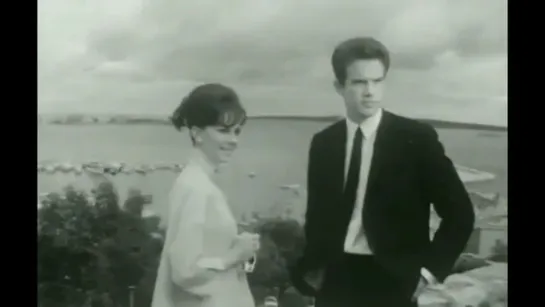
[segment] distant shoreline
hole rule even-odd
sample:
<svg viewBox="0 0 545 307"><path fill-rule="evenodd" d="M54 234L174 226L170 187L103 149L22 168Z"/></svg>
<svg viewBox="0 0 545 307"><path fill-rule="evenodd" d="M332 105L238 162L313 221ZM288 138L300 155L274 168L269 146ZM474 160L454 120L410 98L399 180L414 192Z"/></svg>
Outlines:
<svg viewBox="0 0 545 307"><path fill-rule="evenodd" d="M38 124L55 125L111 125L170 125L169 119L161 117L148 117L133 115L119 115L105 116L83 115L38 115ZM500 126L446 121L422 118L417 120L430 124L436 128L449 129L462 129L499 132L507 132L509 128ZM340 119L340 116L312 116L268 115L249 116L249 120L285 120L325 122L332 122Z"/></svg>

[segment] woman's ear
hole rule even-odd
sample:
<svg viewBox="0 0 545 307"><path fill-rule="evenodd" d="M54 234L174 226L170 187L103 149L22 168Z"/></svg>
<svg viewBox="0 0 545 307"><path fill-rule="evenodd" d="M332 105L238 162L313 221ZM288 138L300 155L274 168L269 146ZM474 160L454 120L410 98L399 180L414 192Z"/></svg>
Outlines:
<svg viewBox="0 0 545 307"><path fill-rule="evenodd" d="M195 144L196 145L200 144L202 142L202 138L201 135L203 130L201 128L194 126L192 127L191 127L189 131L191 138Z"/></svg>

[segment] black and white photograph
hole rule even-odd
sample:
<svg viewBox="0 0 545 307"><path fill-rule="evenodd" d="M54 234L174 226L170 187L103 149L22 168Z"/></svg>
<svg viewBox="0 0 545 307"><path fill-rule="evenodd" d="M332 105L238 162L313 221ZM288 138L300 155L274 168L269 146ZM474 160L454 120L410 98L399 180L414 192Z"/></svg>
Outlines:
<svg viewBox="0 0 545 307"><path fill-rule="evenodd" d="M38 0L37 20L37 139L37 307L507 307L508 185L507 0L230 0Z"/></svg>

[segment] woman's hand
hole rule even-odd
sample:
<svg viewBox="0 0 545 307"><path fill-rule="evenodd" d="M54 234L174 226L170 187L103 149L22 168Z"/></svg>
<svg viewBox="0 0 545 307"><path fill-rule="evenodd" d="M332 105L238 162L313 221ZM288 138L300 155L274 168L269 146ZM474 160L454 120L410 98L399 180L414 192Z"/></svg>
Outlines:
<svg viewBox="0 0 545 307"><path fill-rule="evenodd" d="M255 234L246 232L244 232L236 236L234 240L232 246L225 258L228 267L238 267L242 268L241 264L249 260L254 257L256 252L260 246L260 238L259 234Z"/></svg>
<svg viewBox="0 0 545 307"><path fill-rule="evenodd" d="M242 262L251 259L260 248L260 235L246 232L243 232L237 236L233 244L233 249L235 252L237 260Z"/></svg>

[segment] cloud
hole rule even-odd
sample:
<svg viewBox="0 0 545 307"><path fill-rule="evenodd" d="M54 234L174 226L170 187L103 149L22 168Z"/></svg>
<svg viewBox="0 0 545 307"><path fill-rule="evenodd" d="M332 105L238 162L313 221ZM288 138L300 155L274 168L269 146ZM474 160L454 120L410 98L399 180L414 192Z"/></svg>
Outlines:
<svg viewBox="0 0 545 307"><path fill-rule="evenodd" d="M329 60L334 45L350 36L371 35L384 41L394 55L394 70L389 84L392 109L415 114L421 112L428 113L437 118L455 117L464 120L464 113L474 105L480 113L478 120L506 124L506 117L489 119L482 105L498 110L506 109L506 100L493 100L506 95L506 0L359 0L229 0L172 1L168 0L99 0L89 1L49 0L39 2L38 16L39 28L39 110L44 112L157 113L167 114L187 91L199 82L220 81L235 86L246 99L248 108L254 113L290 113L316 115L342 111L330 88L332 76ZM398 96L415 102L393 101ZM489 106L483 100L496 102ZM406 104L415 106L407 109Z"/></svg>

